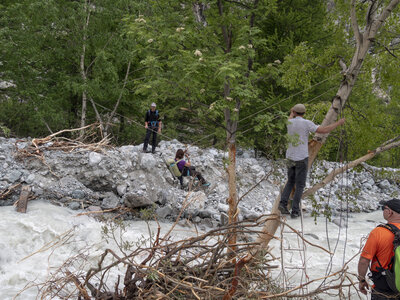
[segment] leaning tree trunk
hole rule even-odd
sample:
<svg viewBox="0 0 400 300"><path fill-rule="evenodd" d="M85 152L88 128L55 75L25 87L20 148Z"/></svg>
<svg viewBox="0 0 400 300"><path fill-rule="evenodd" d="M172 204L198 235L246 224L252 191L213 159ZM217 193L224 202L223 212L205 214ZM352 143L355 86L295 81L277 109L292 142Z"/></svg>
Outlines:
<svg viewBox="0 0 400 300"><path fill-rule="evenodd" d="M379 9L379 5L378 1L371 1L366 18L366 24L361 34L356 15L356 0L352 0L351 7L351 21L356 43L356 47L351 64L348 68L343 61L341 64L344 76L332 104L321 125L324 126L329 125L335 122L349 97L360 71L371 44L374 40L378 31L386 19L395 7L399 4L400 0L392 0L382 11L380 15L376 15ZM323 144L325 143L328 134L316 134L309 145L309 167L311 166Z"/></svg>
<svg viewBox="0 0 400 300"><path fill-rule="evenodd" d="M305 191L301 197L304 198L313 194L333 180L336 176L348 170L353 168L362 163L373 158L377 155L381 153L392 149L400 146L400 136L386 142L374 150L369 152L365 155L341 167L334 170L329 174L321 181Z"/></svg>
<svg viewBox="0 0 400 300"><path fill-rule="evenodd" d="M356 42L356 49L350 66L348 67L341 61L341 65L344 73L344 77L340 85L331 107L327 113L322 123L323 127L324 126L334 123L345 104L351 92L362 66L363 62L374 39L378 31L393 9L399 4L400 0L392 0L386 7L382 9L380 14L376 15L380 4L378 1L372 1L368 10L365 27L362 34L360 31L356 17L356 0L352 0L351 7L351 20ZM259 244L250 255L255 255L262 249L266 249L270 240L274 235L281 221L276 217L280 215L278 208L280 200L280 194L275 200L271 213L272 217L268 218L263 229L263 234L256 240ZM316 134L314 138L309 145L309 165L311 165L329 134Z"/></svg>

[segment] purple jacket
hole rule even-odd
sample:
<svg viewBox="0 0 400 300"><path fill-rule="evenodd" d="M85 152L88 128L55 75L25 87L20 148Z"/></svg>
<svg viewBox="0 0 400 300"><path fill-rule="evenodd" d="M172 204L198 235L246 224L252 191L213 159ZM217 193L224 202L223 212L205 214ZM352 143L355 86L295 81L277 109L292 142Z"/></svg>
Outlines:
<svg viewBox="0 0 400 300"><path fill-rule="evenodd" d="M181 173L186 163L185 160L182 160L178 162L177 165L178 168ZM177 161L176 158L175 161Z"/></svg>

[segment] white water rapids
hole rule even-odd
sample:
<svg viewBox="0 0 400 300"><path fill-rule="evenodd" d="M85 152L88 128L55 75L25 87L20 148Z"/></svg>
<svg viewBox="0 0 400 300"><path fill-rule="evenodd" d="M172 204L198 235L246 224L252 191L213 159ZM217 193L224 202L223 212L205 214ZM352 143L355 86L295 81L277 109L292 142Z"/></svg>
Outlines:
<svg viewBox="0 0 400 300"><path fill-rule="evenodd" d="M17 213L14 207L0 207L0 300L13 299L25 300L36 299L39 292L36 286L24 289L34 283L46 282L51 273L55 272L68 258L78 255L82 249L91 249L83 253L87 254L88 264L94 266L103 250L107 248L117 249L115 245L108 243L103 239L102 228L104 224L89 216L77 216L78 212L56 206L42 201L30 201L26 214ZM328 224L329 239L332 252L337 242L335 254L333 261L332 272L341 269L343 262L343 250L346 242L345 262L359 252L361 238L366 236L376 224L375 222L383 222L382 213L378 211L373 213L352 214L348 221L349 225L346 234L346 228L342 228L339 236L338 231L339 227L332 223ZM310 279L324 277L330 257L318 248L307 246L307 266ZM318 239L306 235L306 238L314 243L327 248L327 239L325 219L319 218L316 226L313 218L306 215L304 219L304 234L311 233L316 235ZM148 228L145 222L141 221L132 222L128 223L125 239L136 242L148 236ZM179 239L193 235L188 228L182 229L181 227L174 231L175 238ZM272 251L275 256L280 257L280 241L274 240L270 245L274 247ZM355 273L359 256L354 259L349 265L349 271ZM119 275L123 275L125 270L115 270L108 280L112 281ZM298 230L300 226L300 219L293 220L289 219L288 223ZM56 244L61 236L65 236L70 233L68 242ZM161 228L165 232L170 228L171 224L164 223ZM74 266L88 269L88 265L84 266ZM152 229L157 226L153 222Z"/></svg>

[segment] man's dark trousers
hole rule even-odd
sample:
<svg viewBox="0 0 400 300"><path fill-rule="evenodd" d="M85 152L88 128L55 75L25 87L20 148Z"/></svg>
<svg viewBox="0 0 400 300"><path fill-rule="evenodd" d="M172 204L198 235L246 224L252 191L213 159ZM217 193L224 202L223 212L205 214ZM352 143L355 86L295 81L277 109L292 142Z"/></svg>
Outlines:
<svg viewBox="0 0 400 300"><path fill-rule="evenodd" d="M300 213L300 203L303 192L305 185L307 175L308 163L308 157L303 160L297 161L293 161L289 160L288 165L288 180L282 193L281 198L280 205L286 207L287 207L288 202L290 194L295 185L295 192L293 198L292 209L292 213Z"/></svg>
<svg viewBox="0 0 400 300"><path fill-rule="evenodd" d="M378 292L373 289L372 292L371 296L371 300L396 300L400 299L400 296L393 295L386 295Z"/></svg>
<svg viewBox="0 0 400 300"><path fill-rule="evenodd" d="M146 131L146 134L144 142L143 150L146 151L147 149L148 144L150 139L151 134L153 134L152 139L152 151L154 154L156 146L157 138L158 127L148 127Z"/></svg>

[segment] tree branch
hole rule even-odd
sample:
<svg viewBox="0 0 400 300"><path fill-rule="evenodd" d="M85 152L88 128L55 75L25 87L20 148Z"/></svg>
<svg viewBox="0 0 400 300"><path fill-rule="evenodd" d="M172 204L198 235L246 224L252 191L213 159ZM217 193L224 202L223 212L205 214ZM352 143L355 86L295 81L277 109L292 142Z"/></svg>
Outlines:
<svg viewBox="0 0 400 300"><path fill-rule="evenodd" d="M400 146L399 136L388 141L387 141L373 151L370 151L365 155L351 162L340 168L334 170L320 182L316 184L312 187L304 192L302 198L304 198L314 193L318 190L323 187L334 179L337 175L342 173L370 159L383 152Z"/></svg>
<svg viewBox="0 0 400 300"><path fill-rule="evenodd" d="M362 41L362 36L360 32L357 20L356 11L356 0L352 0L351 5L350 13L351 19L351 23L356 41L357 43L357 45L361 45Z"/></svg>
<svg viewBox="0 0 400 300"><path fill-rule="evenodd" d="M371 25L371 27L368 38L371 36L372 37L373 37L377 34L376 33L390 14L395 8L398 4L399 4L400 0L392 0L383 10L382 12L377 19L375 19Z"/></svg>
<svg viewBox="0 0 400 300"><path fill-rule="evenodd" d="M122 88L116 104L115 105L113 110L110 114L105 128L104 130L106 134L107 135L109 127L111 123L111 121L115 114L120 103L123 93L124 90L127 83L127 80L128 78L131 65L131 62L129 61L126 72Z"/></svg>

